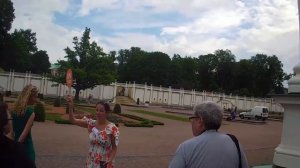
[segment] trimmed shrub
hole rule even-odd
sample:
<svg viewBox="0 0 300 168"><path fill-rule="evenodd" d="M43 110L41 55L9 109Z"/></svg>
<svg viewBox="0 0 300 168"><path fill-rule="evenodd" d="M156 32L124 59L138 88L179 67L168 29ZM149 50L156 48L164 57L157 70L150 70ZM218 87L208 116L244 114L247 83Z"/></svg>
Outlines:
<svg viewBox="0 0 300 168"><path fill-rule="evenodd" d="M59 97L57 97L54 102L54 107L60 107L61 105L61 98Z"/></svg>
<svg viewBox="0 0 300 168"><path fill-rule="evenodd" d="M56 118L55 123L60 124L73 124L68 120L61 119L57 119Z"/></svg>
<svg viewBox="0 0 300 168"><path fill-rule="evenodd" d="M4 99L3 100L4 95L0 92L0 103L2 103Z"/></svg>
<svg viewBox="0 0 300 168"><path fill-rule="evenodd" d="M35 115L35 121L44 122L46 118L44 105L40 102L39 102L35 105L34 109Z"/></svg>
<svg viewBox="0 0 300 168"><path fill-rule="evenodd" d="M121 105L119 104L115 104L113 111L118 114L122 113L121 112Z"/></svg>
<svg viewBox="0 0 300 168"><path fill-rule="evenodd" d="M7 97L11 96L11 91L6 91L5 94L6 98Z"/></svg>
<svg viewBox="0 0 300 168"><path fill-rule="evenodd" d="M44 99L44 98L43 94L39 93L38 94L38 98L40 99Z"/></svg>
<svg viewBox="0 0 300 168"><path fill-rule="evenodd" d="M143 122L139 122L141 123L127 121L127 122L124 123L124 126L131 127L153 127L153 124L145 121Z"/></svg>
<svg viewBox="0 0 300 168"><path fill-rule="evenodd" d="M128 114L120 114L118 115L133 119L139 121L141 121L141 123L149 123L149 122L153 125L164 125L164 123L158 121L150 120L137 116Z"/></svg>
<svg viewBox="0 0 300 168"><path fill-rule="evenodd" d="M111 123L117 124L123 121L122 120L120 117L110 114L107 116L108 121L113 122Z"/></svg>

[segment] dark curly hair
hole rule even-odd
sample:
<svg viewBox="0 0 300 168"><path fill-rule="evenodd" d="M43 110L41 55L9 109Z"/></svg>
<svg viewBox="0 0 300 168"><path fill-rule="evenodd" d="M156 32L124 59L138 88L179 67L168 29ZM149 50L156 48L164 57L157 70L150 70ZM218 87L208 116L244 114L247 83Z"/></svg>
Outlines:
<svg viewBox="0 0 300 168"><path fill-rule="evenodd" d="M101 105L103 105L106 113L110 112L111 110L109 104L103 101L101 101L97 103L96 106L100 104Z"/></svg>

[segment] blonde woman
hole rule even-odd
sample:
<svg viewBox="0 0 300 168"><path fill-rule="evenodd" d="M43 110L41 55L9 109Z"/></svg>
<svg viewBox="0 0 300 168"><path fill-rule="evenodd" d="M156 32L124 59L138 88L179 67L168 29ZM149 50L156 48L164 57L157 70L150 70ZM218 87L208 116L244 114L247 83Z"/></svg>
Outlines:
<svg viewBox="0 0 300 168"><path fill-rule="evenodd" d="M31 129L35 117L34 108L33 106L36 101L36 99L38 91L36 87L30 84L26 86L25 86L18 98L15 104L15 106L12 114L13 122L13 128L15 136L15 141L17 141L23 144L24 144L26 151L27 155L30 157L33 162L35 162L35 152L32 139L31 133Z"/></svg>

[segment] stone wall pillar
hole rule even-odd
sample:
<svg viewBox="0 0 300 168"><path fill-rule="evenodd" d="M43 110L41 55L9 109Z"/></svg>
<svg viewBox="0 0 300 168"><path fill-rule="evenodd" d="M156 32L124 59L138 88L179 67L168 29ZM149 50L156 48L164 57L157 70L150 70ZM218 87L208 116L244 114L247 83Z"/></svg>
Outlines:
<svg viewBox="0 0 300 168"><path fill-rule="evenodd" d="M284 112L283 127L281 141L279 145L275 150L273 161L276 167L278 166L283 167L294 168L298 168L300 165L300 135L299 131L300 125L300 71L300 64L293 68L296 75L287 82L289 86L288 91L289 94L283 95L275 95L273 96L278 103L281 103L285 110Z"/></svg>

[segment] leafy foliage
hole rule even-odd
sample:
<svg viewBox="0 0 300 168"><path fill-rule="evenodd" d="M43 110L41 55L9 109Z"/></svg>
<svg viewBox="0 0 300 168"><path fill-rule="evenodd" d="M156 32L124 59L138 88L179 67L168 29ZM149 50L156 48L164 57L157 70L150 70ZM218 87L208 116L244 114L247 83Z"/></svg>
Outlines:
<svg viewBox="0 0 300 168"><path fill-rule="evenodd" d="M132 47L129 49L120 49L116 58L118 62L118 78L119 82L134 81L137 83L145 83L152 84L157 86L161 85L165 87L171 86L173 88L177 89L181 88L188 89L195 89L199 91L205 90L211 92L217 92L229 94L234 94L242 96L249 96L264 97L271 93L283 93L284 88L282 82L291 76L284 73L282 68L282 64L276 55L268 56L264 54L258 54L250 58L252 59L243 59L237 62L230 50L216 50L213 54L201 55L197 58L193 58L188 56L182 57L176 53L171 60L168 55L160 52L146 52L137 47Z"/></svg>
<svg viewBox="0 0 300 168"><path fill-rule="evenodd" d="M49 61L49 59L48 55L46 51L40 50L33 54L31 59L32 65L31 69L32 73L39 74L45 73L49 73L49 69L51 65Z"/></svg>
<svg viewBox="0 0 300 168"><path fill-rule="evenodd" d="M11 25L15 17L14 13L14 9L13 4L11 1L12 0L1 0L0 3L0 36L0 43L3 42L4 38L7 34L7 32L11 29Z"/></svg>
<svg viewBox="0 0 300 168"><path fill-rule="evenodd" d="M79 42L78 36L73 38L74 50L73 50L68 47L65 50L66 54L65 58L68 60L62 60L58 61L60 68L58 69L60 76L53 76L52 80L59 83L65 83L65 73L67 69L71 68L73 71L73 78L75 81L73 84L73 86L76 91L75 95L75 99L78 100L80 91L88 88L92 88L100 84L109 84L115 80L116 76L116 68L114 62L114 58L112 55L108 55L104 53L102 48L98 46L96 42L90 43L90 29L86 28Z"/></svg>
<svg viewBox="0 0 300 168"><path fill-rule="evenodd" d="M121 105L119 104L115 104L114 109L113 107L113 112L118 113L116 114L120 114L122 110L121 109Z"/></svg>
<svg viewBox="0 0 300 168"><path fill-rule="evenodd" d="M34 109L35 115L35 121L44 122L46 118L45 109L44 105L40 102L39 102L35 105Z"/></svg>
<svg viewBox="0 0 300 168"><path fill-rule="evenodd" d="M1 57L0 58L0 66L6 70L13 69L19 72L31 71L32 73L36 73L40 74L49 72L50 63L49 58L46 52L41 50L39 52L36 43L36 34L29 29L25 30L21 29L20 30L16 30L11 34L6 37L3 44L3 48L0 48Z"/></svg>
<svg viewBox="0 0 300 168"><path fill-rule="evenodd" d="M61 99L62 98L58 97L54 100L54 107L60 107L61 105Z"/></svg>

